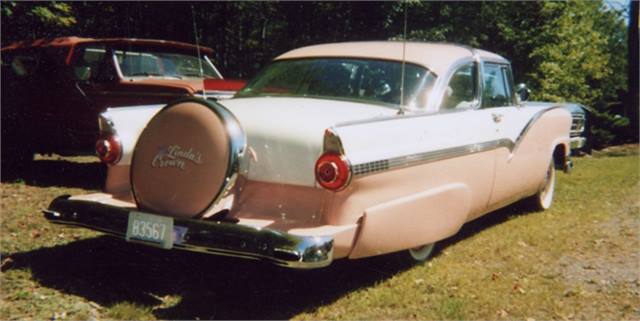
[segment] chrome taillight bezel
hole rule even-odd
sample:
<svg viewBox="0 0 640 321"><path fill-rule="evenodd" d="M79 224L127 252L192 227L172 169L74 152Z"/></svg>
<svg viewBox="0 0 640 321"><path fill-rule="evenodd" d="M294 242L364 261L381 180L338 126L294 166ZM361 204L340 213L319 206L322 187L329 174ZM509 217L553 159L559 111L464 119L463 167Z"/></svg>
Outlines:
<svg viewBox="0 0 640 321"><path fill-rule="evenodd" d="M349 160L344 155L334 152L329 151L322 154L316 162L314 169L314 173L316 181L319 185L326 189L334 191L339 191L344 189L350 184L351 178L351 166ZM328 165L331 166L334 170L336 172L334 177L329 180L324 179L321 171L323 167Z"/></svg>
<svg viewBox="0 0 640 321"><path fill-rule="evenodd" d="M95 148L96 154L101 161L105 164L111 166L117 164L121 160L123 152L122 144L120 138L115 134L109 134L102 137L96 141ZM102 148L105 151L101 151Z"/></svg>

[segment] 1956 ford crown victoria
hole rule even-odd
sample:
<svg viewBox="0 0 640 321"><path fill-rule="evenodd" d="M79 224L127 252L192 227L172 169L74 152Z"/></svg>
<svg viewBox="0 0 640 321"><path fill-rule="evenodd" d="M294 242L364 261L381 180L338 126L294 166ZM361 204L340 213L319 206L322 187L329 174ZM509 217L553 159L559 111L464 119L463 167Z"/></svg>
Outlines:
<svg viewBox="0 0 640 321"><path fill-rule="evenodd" d="M557 168L569 170L571 114L560 104L527 105L515 94L509 62L497 54L452 44L385 42L359 42L316 45L293 50L278 57L232 99L216 103L191 97L168 104L111 109L100 116L102 136L95 147L102 160L110 165L104 193L56 198L44 214L51 222L86 227L139 243L223 255L266 260L279 265L297 268L321 268L340 258L355 259L405 250L416 260L427 259L434 243L455 234L464 223L523 198L541 210L551 207Z"/></svg>

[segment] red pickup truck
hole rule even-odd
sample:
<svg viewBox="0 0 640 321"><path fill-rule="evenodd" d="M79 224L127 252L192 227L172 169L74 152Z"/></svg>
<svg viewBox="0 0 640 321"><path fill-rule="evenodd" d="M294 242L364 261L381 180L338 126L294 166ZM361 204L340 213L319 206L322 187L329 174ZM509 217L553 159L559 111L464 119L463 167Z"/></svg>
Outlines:
<svg viewBox="0 0 640 321"><path fill-rule="evenodd" d="M95 143L98 138L98 114L112 107L165 103L186 96L202 96L212 99L228 98L245 85L243 81L224 79L210 59L214 51L210 48L172 41L122 38L100 39L65 37L14 43L1 49L2 71L2 167L9 167L31 161L34 153L81 154L93 153Z"/></svg>

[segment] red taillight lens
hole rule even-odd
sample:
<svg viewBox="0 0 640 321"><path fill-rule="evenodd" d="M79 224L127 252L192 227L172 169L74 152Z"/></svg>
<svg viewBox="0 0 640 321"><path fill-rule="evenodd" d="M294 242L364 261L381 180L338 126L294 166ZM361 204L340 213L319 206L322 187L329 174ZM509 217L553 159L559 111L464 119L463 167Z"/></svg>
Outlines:
<svg viewBox="0 0 640 321"><path fill-rule="evenodd" d="M97 141L95 147L96 153L102 162L108 165L112 165L116 163L120 160L122 153L122 147L120 141L118 137L114 135L110 135L102 138Z"/></svg>
<svg viewBox="0 0 640 321"><path fill-rule="evenodd" d="M343 189L349 182L351 174L349 162L344 156L333 152L326 152L317 161L315 167L315 174L317 182L326 189L337 191Z"/></svg>

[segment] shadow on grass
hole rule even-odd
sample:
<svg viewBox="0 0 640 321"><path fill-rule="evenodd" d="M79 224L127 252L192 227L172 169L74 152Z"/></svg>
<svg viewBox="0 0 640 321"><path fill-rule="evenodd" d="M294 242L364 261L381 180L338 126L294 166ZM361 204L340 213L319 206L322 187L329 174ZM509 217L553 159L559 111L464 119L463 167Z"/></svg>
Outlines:
<svg viewBox="0 0 640 321"><path fill-rule="evenodd" d="M12 261L5 270L29 268L33 274L33 279L41 285L67 293L81 296L105 306L125 301L139 305L154 306L161 304L158 298L167 295L180 295L181 301L175 305L153 311L159 319L287 319L297 314L329 303L356 289L372 285L411 267L410 262L395 259L393 255L356 261L338 261L324 269L301 271L282 268L259 262L178 251L169 251L131 244L106 236L10 255Z"/></svg>
<svg viewBox="0 0 640 321"><path fill-rule="evenodd" d="M63 160L37 160L20 169L14 168L8 169L2 168L2 182L12 182L18 180L22 180L28 185L44 187L56 186L89 189L101 189L106 177L106 167L102 164L97 162L87 163L82 163Z"/></svg>
<svg viewBox="0 0 640 321"><path fill-rule="evenodd" d="M359 260L338 260L327 268L307 271L285 269L264 263L178 251L167 251L128 243L106 236L10 255L12 262L6 269L30 269L34 279L43 286L57 289L63 292L81 296L105 306L125 301L134 304L153 307L162 304L158 298L168 295L177 295L182 298L177 304L153 311L157 319L288 319L302 312L310 311L335 301L353 291L374 285L412 267L412 263L406 260L406 252ZM514 206L490 214L465 226L457 235L440 243L438 248L443 249L494 225L502 223L514 215L520 215L526 212Z"/></svg>

